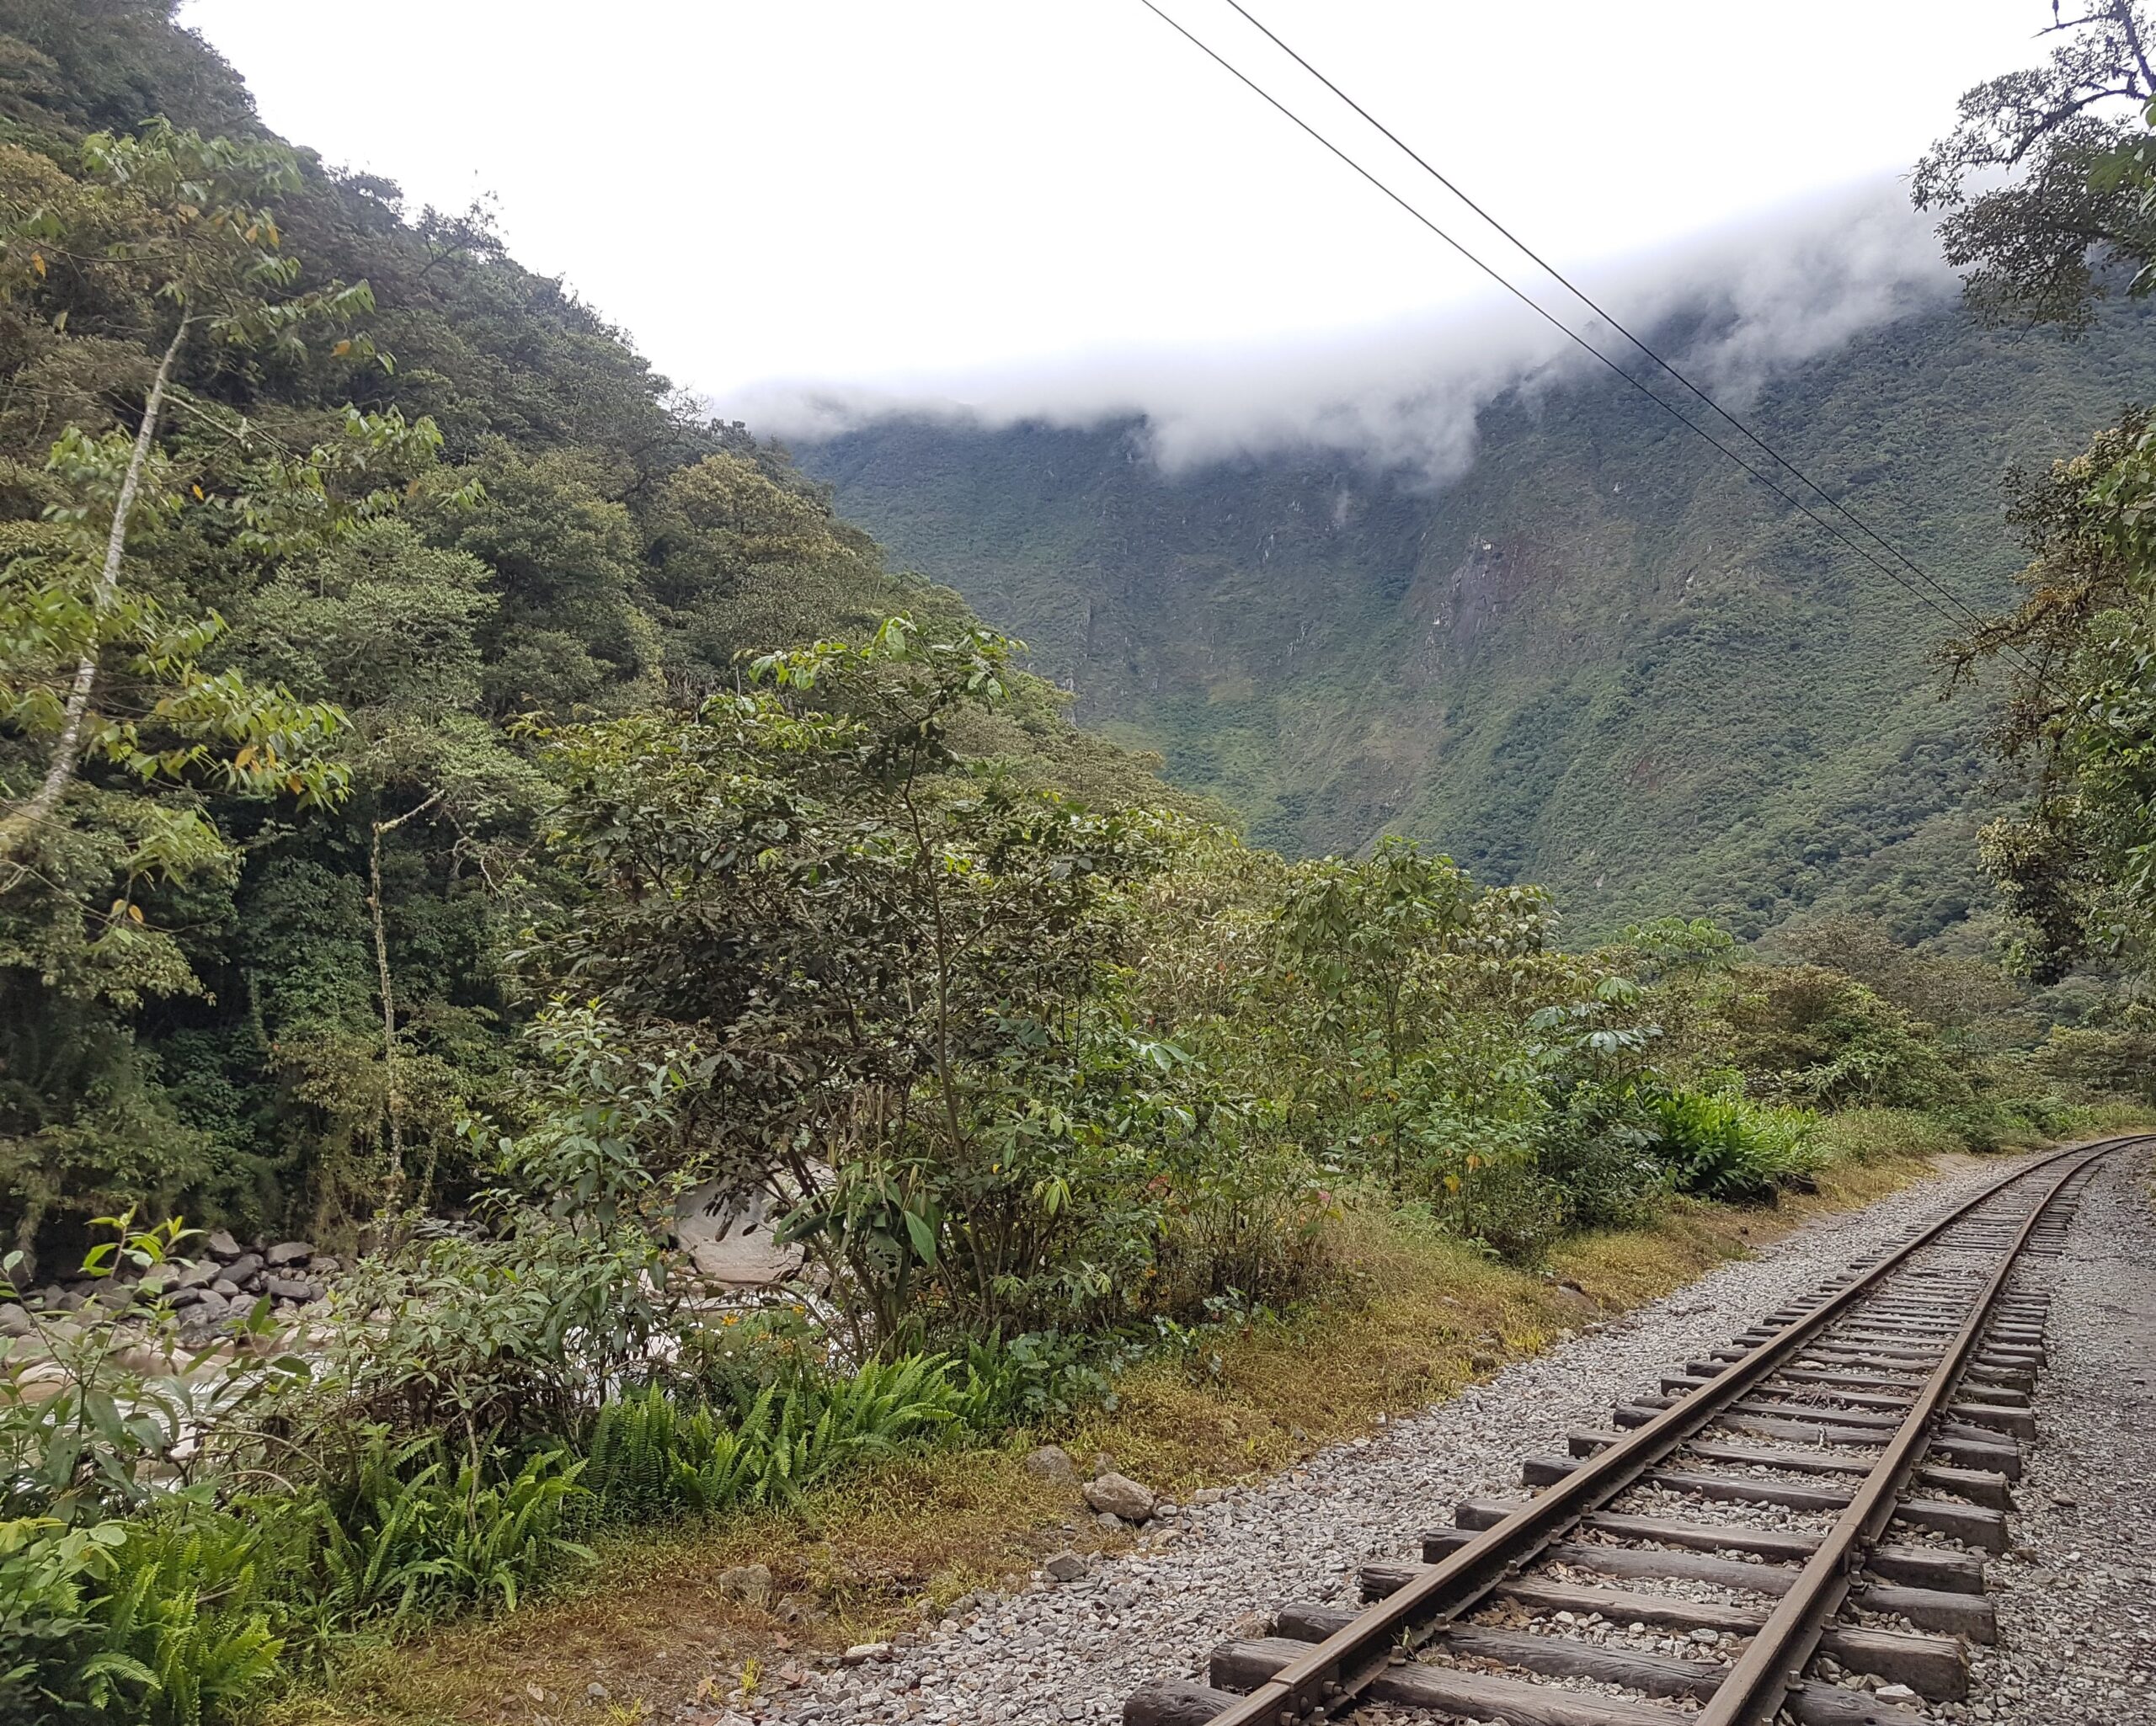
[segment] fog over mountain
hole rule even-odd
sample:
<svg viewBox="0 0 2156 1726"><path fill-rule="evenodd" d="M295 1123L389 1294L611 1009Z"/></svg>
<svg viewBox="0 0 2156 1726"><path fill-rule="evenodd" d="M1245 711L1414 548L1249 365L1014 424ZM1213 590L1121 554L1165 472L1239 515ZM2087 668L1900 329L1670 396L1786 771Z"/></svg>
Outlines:
<svg viewBox="0 0 2156 1726"><path fill-rule="evenodd" d="M1604 370L1581 347L1494 285L1479 302L1410 321L1267 349L1139 349L1076 356L1021 370L903 378L875 387L808 380L768 383L725 397L714 405L768 435L814 442L892 415L1000 427L1023 421L1071 428L1140 418L1152 458L1171 474L1226 457L1314 448L1338 451L1438 484L1460 477L1474 460L1478 414L1508 391L1532 404L1549 391ZM1679 248L1573 273L1583 289L1636 332L1673 344L1665 354L1726 406L1740 407L1778 372L1831 350L1860 333L1949 302L1956 290L1929 220L1912 211L1900 182L1883 179L1701 236ZM1474 249L1600 349L1673 397L1683 392L1616 333L1487 228L1459 229Z"/></svg>

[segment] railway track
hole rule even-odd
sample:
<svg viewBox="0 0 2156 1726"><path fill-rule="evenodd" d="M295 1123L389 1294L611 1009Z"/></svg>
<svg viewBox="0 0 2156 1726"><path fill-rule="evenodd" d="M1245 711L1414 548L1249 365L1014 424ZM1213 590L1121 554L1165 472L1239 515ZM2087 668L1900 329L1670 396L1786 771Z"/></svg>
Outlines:
<svg viewBox="0 0 2156 1726"><path fill-rule="evenodd" d="M1983 1583L1985 1558L2005 1549L2011 1489L2035 1430L2029 1396L2045 1360L2044 1260L2056 1257L2079 1196L2102 1157L2146 1141L2132 1137L2076 1148L2023 1168L1698 1359L1672 1367L1657 1388L1615 1405L1609 1428L1568 1434L1569 1454L1524 1459L1524 1500L1460 1502L1450 1526L1426 1532L1420 1564L1365 1564L1359 1576L1364 1608L1289 1603L1270 1616L1268 1635L1227 1642L1212 1652L1209 1683L1162 1680L1130 1696L1123 1726L1307 1726L1373 1707L1396 1718L1545 1726L1926 1726L1967 1691L1967 1644L1998 1638Z"/></svg>

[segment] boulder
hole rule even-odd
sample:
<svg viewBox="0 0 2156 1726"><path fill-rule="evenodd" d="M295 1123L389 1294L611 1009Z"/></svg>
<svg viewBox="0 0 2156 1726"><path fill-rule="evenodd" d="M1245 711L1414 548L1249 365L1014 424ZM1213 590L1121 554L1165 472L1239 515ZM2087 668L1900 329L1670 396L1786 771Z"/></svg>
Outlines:
<svg viewBox="0 0 2156 1726"><path fill-rule="evenodd" d="M1068 1453L1059 1446L1049 1444L1033 1450L1024 1459L1023 1467L1027 1475L1054 1484L1075 1485L1077 1479L1075 1467Z"/></svg>
<svg viewBox="0 0 2156 1726"><path fill-rule="evenodd" d="M205 1250L212 1258L228 1262L242 1256L243 1249L237 1239L227 1231L221 1229L210 1233L205 1243Z"/></svg>
<svg viewBox="0 0 2156 1726"><path fill-rule="evenodd" d="M1143 1522L1153 1514L1156 1498L1151 1490L1119 1473L1109 1473L1086 1484L1083 1495L1094 1510L1131 1522Z"/></svg>
<svg viewBox="0 0 2156 1726"><path fill-rule="evenodd" d="M251 1252L242 1254L226 1265L223 1274L227 1280L243 1287L263 1269L263 1261L259 1255Z"/></svg>
<svg viewBox="0 0 2156 1726"><path fill-rule="evenodd" d="M265 1263L270 1269L275 1270L307 1264L313 1257L314 1249L311 1243L301 1241L286 1241L270 1247L265 1257Z"/></svg>
<svg viewBox="0 0 2156 1726"><path fill-rule="evenodd" d="M676 1244L703 1281L731 1287L773 1287L786 1282L800 1271L806 1255L799 1244L781 1246L773 1239L780 1207L774 1196L759 1190L740 1194L714 1180L682 1195L675 1205L675 1231Z"/></svg>
<svg viewBox="0 0 2156 1726"><path fill-rule="evenodd" d="M1084 1559L1073 1551L1065 1550L1054 1554L1046 1560L1043 1567L1045 1574L1052 1580L1061 1582L1073 1581L1085 1575L1087 1568Z"/></svg>
<svg viewBox="0 0 2156 1726"><path fill-rule="evenodd" d="M221 1324L232 1315L235 1309L232 1301L211 1290L200 1291L200 1297L182 1313L180 1321L183 1329L189 1331L206 1331Z"/></svg>

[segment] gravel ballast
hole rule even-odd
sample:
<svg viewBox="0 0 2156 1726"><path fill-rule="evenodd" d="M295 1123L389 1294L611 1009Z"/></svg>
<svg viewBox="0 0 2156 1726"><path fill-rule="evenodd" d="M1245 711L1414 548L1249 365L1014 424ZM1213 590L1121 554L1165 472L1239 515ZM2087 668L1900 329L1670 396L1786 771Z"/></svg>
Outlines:
<svg viewBox="0 0 2156 1726"><path fill-rule="evenodd" d="M929 1630L915 1645L853 1667L811 1673L801 1687L764 1697L739 1712L760 1721L850 1723L894 1720L1036 1723L1117 1721L1128 1693L1152 1678L1199 1676L1210 1647L1229 1635L1257 1633L1262 1614L1294 1601L1352 1601L1357 1564L1416 1556L1422 1528L1448 1521L1457 1500L1517 1495L1519 1458L1562 1449L1567 1427L1604 1425L1612 1399L1651 1385L1670 1364L1705 1351L1857 1257L1903 1235L2015 1165L2003 1156L1962 1164L1860 1211L1819 1219L1745 1260L1722 1266L1661 1301L1605 1324L1417 1416L1395 1420L1373 1438L1337 1446L1263 1484L1179 1513L1173 1525L1067 1583L1046 1579ZM2062 1287L2054 1321L2061 1331L2052 1381L2086 1380L2089 1396L2100 1393L2101 1363L2070 1366L2069 1312L2084 1294ZM2089 1193L2073 1253L2086 1252L2100 1213L2128 1200L2113 1173ZM2130 1270L2139 1277L2149 1346L2156 1345L2156 1248ZM2147 1589L2092 1590L2108 1628L2126 1629L2124 1595L2138 1591L2147 1638ZM2073 1532L2093 1554L2085 1531L2126 1505L2084 1493ZM2156 1511L2144 1445L2139 1465L2144 1511ZM2156 1421L2156 1392L2143 1389L2142 1431ZM2151 1718L2144 1713L2075 1714L2091 1722ZM1972 1713L1967 1718L2034 1722L2037 1715ZM2034 1703L2043 1685L2034 1667L2020 1681ZM2124 1252L2116 1217L2104 1253ZM2146 1551L2132 1574L2147 1578ZM2055 1464L2036 1464L2047 1484Z"/></svg>
<svg viewBox="0 0 2156 1726"><path fill-rule="evenodd" d="M2034 1398L2038 1433L2015 1493L2012 1551L1990 1564L1987 1577L1999 1611L2000 1645L1975 1650L1969 1702L1938 1712L1949 1718L2009 1726L2147 1726L2156 1720L2156 1197L2152 1199L2150 1153L2143 1149L2109 1159L2088 1189L2050 1280L2049 1360Z"/></svg>

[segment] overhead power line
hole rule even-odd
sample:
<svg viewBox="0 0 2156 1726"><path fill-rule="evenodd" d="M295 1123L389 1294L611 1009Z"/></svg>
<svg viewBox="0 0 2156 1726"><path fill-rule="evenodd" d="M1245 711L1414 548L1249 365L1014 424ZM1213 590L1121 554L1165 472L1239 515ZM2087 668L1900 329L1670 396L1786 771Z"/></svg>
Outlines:
<svg viewBox="0 0 2156 1726"><path fill-rule="evenodd" d="M1581 303L1720 418L1800 483L1975 623L1982 622L1980 615L1953 591L1767 442L1751 426L1732 414L1452 179L1428 160L1237 0L1226 0L1226 4Z"/></svg>
<svg viewBox="0 0 2156 1726"><path fill-rule="evenodd" d="M1967 615L1959 617L1930 593L1913 583L1897 569L1783 487L1771 475L1689 417L1534 299L1532 296L1472 250L1418 206L1391 186L1311 123L1151 0L1139 0L1139 4L1267 104L1447 245L1470 264L1522 303L1555 330L1664 412L1784 503L1959 631L1967 621L1977 621L1977 615L1950 592L1947 596ZM1228 0L1230 5L1321 82L1421 166L1473 208L1501 232L1507 232L1399 141L1397 137L1339 91L1233 0ZM1626 330L1623 333L1712 408L1716 405ZM2016 653L2015 656L2030 676L2041 684L2041 672ZM1761 447L1777 461L1798 471L1761 442ZM1526 247L1507 232L1506 237L1523 252L1534 258ZM1737 428L1758 444L1760 440L1741 424ZM1597 308L1597 312L1616 328L1623 328ZM1821 493L1831 507L1840 508L1829 495ZM1586 296L1573 289L1570 290L1588 304ZM1545 263L1541 266L1555 276L1557 273ZM1808 487L1812 483L1799 473L1798 477Z"/></svg>

